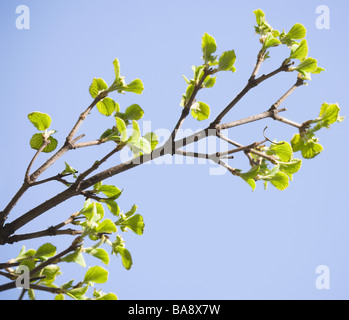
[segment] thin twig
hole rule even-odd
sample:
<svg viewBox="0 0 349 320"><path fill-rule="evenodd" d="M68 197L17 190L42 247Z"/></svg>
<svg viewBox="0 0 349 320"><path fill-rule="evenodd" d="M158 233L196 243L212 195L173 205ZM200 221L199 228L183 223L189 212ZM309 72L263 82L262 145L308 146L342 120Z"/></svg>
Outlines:
<svg viewBox="0 0 349 320"><path fill-rule="evenodd" d="M217 131L218 131L231 128L253 122L263 119L268 118L274 118L274 115L278 113L283 112L287 110L286 108L281 108L283 109L270 109L262 113L252 116L238 120L223 124L218 124L216 127Z"/></svg>
<svg viewBox="0 0 349 320"><path fill-rule="evenodd" d="M43 142L42 144L35 154L28 166L25 175L25 181L29 184L31 184L30 171L31 168L37 158L42 151L50 144L50 140L49 140L45 137Z"/></svg>

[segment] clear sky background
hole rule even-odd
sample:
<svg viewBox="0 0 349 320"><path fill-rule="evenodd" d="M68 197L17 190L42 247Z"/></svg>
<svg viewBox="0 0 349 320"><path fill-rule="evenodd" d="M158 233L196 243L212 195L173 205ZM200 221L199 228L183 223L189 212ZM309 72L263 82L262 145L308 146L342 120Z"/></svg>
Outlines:
<svg viewBox="0 0 349 320"><path fill-rule="evenodd" d="M181 112L179 103L186 86L181 74L192 76L191 66L201 64L201 37L206 31L216 38L219 53L233 48L237 56L237 73L219 73L216 87L199 92L199 99L210 105L213 116L229 103L244 86L253 68L260 45L254 31L255 20L253 10L260 8L265 11L269 23L275 28L288 30L297 22L306 25L310 53L327 72L314 76L308 87L300 87L284 104L288 109L284 116L299 122L317 117L322 102L340 103L342 115L348 115L348 95L347 60L348 56L347 23L348 1L293 1L288 4L278 1L110 1L80 1L7 0L0 3L0 28L2 44L0 53L1 97L0 139L2 154L1 159L0 205L2 209L21 185L28 164L34 154L29 145L30 138L35 131L26 114L36 110L50 114L53 120L51 128L58 130L55 136L61 144L79 115L92 102L88 90L93 77L102 77L109 85L113 80L113 60L117 57L127 81L140 77L146 86L143 95L111 95L124 108L138 102L145 111L144 120L151 121L152 130L173 128ZM133 255L134 265L130 271L123 269L120 258L112 256L109 268L110 280L107 284L95 286L106 292L115 292L120 299L349 299L349 266L348 139L348 120L318 134L325 151L314 160L304 160L302 168L286 191L281 192L272 187L265 191L261 182L253 193L246 183L230 174L210 175L211 164L143 165L104 182L125 188L118 205L126 212L135 202L146 223L144 235L124 234L126 246ZM245 97L225 120L231 121L267 110L295 81L296 73L287 73L265 82ZM290 140L296 131L269 119L229 132L229 137L244 144L262 140L262 129L268 124L267 134L271 139ZM111 144L85 150L71 151L42 177L49 177L63 170L65 160L81 171L103 156L111 148ZM84 199L80 197L59 206L42 216L40 220L21 229L21 233L43 229L62 221L82 207ZM26 193L10 216L10 220L63 190L60 184L53 182ZM94 110L78 133L86 133L86 141L97 138L107 128L113 125L113 119L104 117ZM287 49L271 49L271 58L264 63L260 73L272 72L286 57ZM30 30L16 30L16 6L26 4L30 10ZM327 265L330 270L330 290L318 290L315 285L317 265ZM330 30L316 29L316 6L326 4L330 10ZM64 274L57 279L58 285L83 275L87 271L79 265L63 265ZM21 244L0 248L0 263L18 255ZM189 117L183 127L193 130L207 126ZM62 250L73 240L67 236L61 240L47 237ZM0 299L17 299L20 292L16 289L0 294ZM248 169L248 164L243 157L229 163L241 169ZM26 242L26 248L37 248L43 240ZM49 295L37 292L37 298L53 298ZM107 163L114 166L120 160L116 157ZM88 265L98 264L98 260L86 259ZM45 155L40 155L37 165L45 160Z"/></svg>

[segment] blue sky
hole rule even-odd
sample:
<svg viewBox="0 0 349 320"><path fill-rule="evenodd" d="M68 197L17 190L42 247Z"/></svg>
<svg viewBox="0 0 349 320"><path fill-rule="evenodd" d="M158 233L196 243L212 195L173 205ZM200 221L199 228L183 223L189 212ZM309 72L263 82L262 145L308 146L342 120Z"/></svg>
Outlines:
<svg viewBox="0 0 349 320"><path fill-rule="evenodd" d="M0 55L2 109L0 141L3 155L0 161L2 170L0 206L4 207L22 183L26 168L34 153L28 145L34 130L26 115L36 110L50 114L57 138L61 144L80 113L92 102L88 90L92 77L102 77L110 84L113 80L113 61L117 56L127 80L142 78L145 88L143 95L112 96L123 109L136 102L145 110L144 120L151 121L152 130L173 128L181 112L180 99L186 88L182 75L192 76L191 66L201 64L201 36L207 32L216 38L219 52L235 49L237 73L220 73L215 87L200 92L200 99L209 104L213 115L227 105L244 86L253 68L260 45L254 31L255 19L252 11L260 7L266 13L268 22L275 28L288 30L297 22L305 24L310 53L327 72L314 76L308 87L300 87L282 106L289 108L285 116L299 122L316 117L323 102L339 103L342 115L348 115L348 85L346 63L348 50L346 24L349 5L347 1L293 1L287 7L280 1L182 1L80 1L5 0L0 5L0 29L3 46ZM346 121L318 134L325 151L313 160L304 160L302 168L286 191L281 192L271 187L265 192L261 183L254 192L242 180L230 175L209 175L212 164L144 165L105 181L125 190L118 203L125 212L136 202L146 222L145 234L140 237L130 233L125 234L126 246L132 253L134 265L130 271L123 269L120 259L113 256L109 266L110 282L97 287L115 293L122 299L349 299L348 169L348 127ZM295 74L287 73L270 80L253 90L225 119L231 121L267 110L295 81ZM270 139L290 140L296 131L271 120L260 122L229 132L229 137L245 144L263 139L262 129L267 125ZM46 173L45 178L63 170L65 160L81 171L110 150L108 145L69 153ZM53 209L36 222L21 229L21 233L45 228L66 219L70 214L82 208L83 198L76 198ZM53 183L30 191L21 200L11 215L12 219L62 190L62 186ZM113 119L104 117L94 110L78 133L86 133L86 140L96 138L113 123ZM26 4L30 10L30 30L16 30L16 6ZM286 58L287 50L275 48L271 52L271 58L262 65L261 73L272 71ZM315 268L324 264L330 268L330 290L317 290ZM326 4L330 10L330 30L316 28L316 6ZM81 276L87 271L79 266L65 265L59 284ZM1 263L18 254L21 244L0 248ZM183 127L193 130L207 126L188 117ZM17 299L20 291L14 290L0 294L0 299ZM244 158L238 158L230 164L243 169L249 168ZM63 250L70 240L67 236L58 241L58 250ZM37 248L41 241L26 242L26 248ZM37 165L45 160L45 155L40 155ZM38 298L52 298L44 294L37 293ZM115 166L118 157L107 163ZM88 266L97 261L86 259Z"/></svg>

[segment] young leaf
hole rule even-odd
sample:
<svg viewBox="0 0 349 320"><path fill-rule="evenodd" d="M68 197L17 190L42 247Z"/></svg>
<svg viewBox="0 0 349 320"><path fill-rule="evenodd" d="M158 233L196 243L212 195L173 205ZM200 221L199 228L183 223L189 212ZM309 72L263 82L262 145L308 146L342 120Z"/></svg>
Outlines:
<svg viewBox="0 0 349 320"><path fill-rule="evenodd" d="M109 294L104 294L95 299L96 300L118 300L117 296L113 293L107 293Z"/></svg>
<svg viewBox="0 0 349 320"><path fill-rule="evenodd" d="M148 140L142 137L140 137L139 140L135 141L131 141L127 142L127 144L131 149L134 154L138 155L140 151L145 153L146 154L150 154L152 150L151 147L151 145Z"/></svg>
<svg viewBox="0 0 349 320"><path fill-rule="evenodd" d="M132 92L137 94L141 94L143 92L144 88L144 86L141 80L139 79L135 79L130 83L122 88L122 90L129 92Z"/></svg>
<svg viewBox="0 0 349 320"><path fill-rule="evenodd" d="M301 151L302 155L305 159L312 159L323 151L323 147L318 143L318 139L312 136L311 137L307 139L303 139L299 134L295 134L292 139L291 142L292 147L294 152Z"/></svg>
<svg viewBox="0 0 349 320"><path fill-rule="evenodd" d="M272 144L267 151L267 155L275 155L283 162L288 162L292 159L293 155L293 151L291 146L288 142L284 141L282 141L276 144Z"/></svg>
<svg viewBox="0 0 349 320"><path fill-rule="evenodd" d="M199 121L205 120L209 118L210 112L210 107L206 104L202 102L195 102L191 108L191 113L193 117Z"/></svg>
<svg viewBox="0 0 349 320"><path fill-rule="evenodd" d="M256 9L258 10L253 11L255 15L256 19L256 22L259 27L261 27L265 22L265 13L260 9Z"/></svg>
<svg viewBox="0 0 349 320"><path fill-rule="evenodd" d="M99 224L95 230L98 233L113 233L117 231L117 229L114 223L109 219L105 219Z"/></svg>
<svg viewBox="0 0 349 320"><path fill-rule="evenodd" d="M139 120L143 117L144 113L143 109L137 104L132 104L125 110L124 119L125 120Z"/></svg>
<svg viewBox="0 0 349 320"><path fill-rule="evenodd" d="M203 84L205 88L210 88L214 86L216 82L216 77L207 76Z"/></svg>
<svg viewBox="0 0 349 320"><path fill-rule="evenodd" d="M302 73L310 73L316 70L317 68L317 60L313 58L309 57L300 64L297 66L293 68L290 69L292 70L296 70Z"/></svg>
<svg viewBox="0 0 349 320"><path fill-rule="evenodd" d="M140 137L141 133L140 134L140 129L138 124L137 121L133 120L132 119L133 125L133 131L130 139L132 140L130 141L138 141Z"/></svg>
<svg viewBox="0 0 349 320"><path fill-rule="evenodd" d="M339 115L340 109L338 105L339 104L333 104L323 103L321 109L320 108L319 120L318 124L319 126L328 128L334 123L341 120L339 119L341 118Z"/></svg>
<svg viewBox="0 0 349 320"><path fill-rule="evenodd" d="M325 71L325 69L320 67L318 67L314 70L316 71L311 72L314 74L318 74L324 71Z"/></svg>
<svg viewBox="0 0 349 320"><path fill-rule="evenodd" d="M126 125L123 119L119 118L120 117L115 117L116 121L116 124L117 128L121 135L121 142L126 142L127 140L127 134Z"/></svg>
<svg viewBox="0 0 349 320"><path fill-rule="evenodd" d="M101 260L104 264L108 265L109 263L109 256L107 252L104 249L100 248L96 248L90 247L92 248L85 248L85 252L90 255L96 258Z"/></svg>
<svg viewBox="0 0 349 320"><path fill-rule="evenodd" d="M304 39L299 43L301 44L294 44L291 48L291 53L289 58L292 59L298 59L301 61L305 59L307 57L308 53L308 48L307 41L308 40Z"/></svg>
<svg viewBox="0 0 349 320"><path fill-rule="evenodd" d="M115 111L116 111L116 104L113 99L107 97L97 103L97 108L98 110L102 115L109 116Z"/></svg>
<svg viewBox="0 0 349 320"><path fill-rule="evenodd" d="M280 167L280 171L284 172L290 176L291 175L292 175L300 170L302 162L302 160L298 159L293 159L289 162L279 162Z"/></svg>
<svg viewBox="0 0 349 320"><path fill-rule="evenodd" d="M88 286L82 286L84 287L80 287L69 290L66 294L75 300L83 300L84 296L86 293L88 289Z"/></svg>
<svg viewBox="0 0 349 320"><path fill-rule="evenodd" d="M273 186L282 191L286 189L289 185L289 177L283 172L278 172L272 177L273 178L269 180Z"/></svg>
<svg viewBox="0 0 349 320"><path fill-rule="evenodd" d="M103 283L107 282L108 278L108 271L103 268L99 266L93 266L95 267L90 267L86 273L84 278L83 283L87 284L98 283Z"/></svg>
<svg viewBox="0 0 349 320"><path fill-rule="evenodd" d="M113 62L115 75L115 79L118 80L120 77L120 65L118 59L116 58Z"/></svg>
<svg viewBox="0 0 349 320"><path fill-rule="evenodd" d="M130 217L137 211L138 207L137 205L133 205L131 209L123 215L126 217Z"/></svg>
<svg viewBox="0 0 349 320"><path fill-rule="evenodd" d="M54 256L56 252L56 247L50 243L46 243L42 245L41 245L36 252L34 256L38 258L46 258Z"/></svg>
<svg viewBox="0 0 349 320"><path fill-rule="evenodd" d="M52 264L45 267L42 272L42 275L45 276L44 282L45 281L47 281L54 280L59 273L60 271L60 267Z"/></svg>
<svg viewBox="0 0 349 320"><path fill-rule="evenodd" d="M281 44L280 40L276 38L270 33L269 33L265 40L262 48L263 50L267 50L268 48L277 46Z"/></svg>
<svg viewBox="0 0 349 320"><path fill-rule="evenodd" d="M28 113L28 118L30 121L38 130L43 131L49 128L51 124L51 118L48 114L39 112L33 112L29 114Z"/></svg>
<svg viewBox="0 0 349 320"><path fill-rule="evenodd" d="M145 134L143 138L147 140L150 144L151 148L151 150L153 150L157 147L158 143L158 137L155 133L151 132L150 132L146 134Z"/></svg>
<svg viewBox="0 0 349 320"><path fill-rule="evenodd" d="M101 192L105 194L108 198L114 200L118 198L121 195L122 191L118 188L116 186L110 185L103 185L98 188L98 193Z"/></svg>
<svg viewBox="0 0 349 320"><path fill-rule="evenodd" d="M61 172L63 173L60 174L64 174L68 173L72 174L74 178L77 178L77 175L76 174L78 171L72 167L66 162L65 163L65 170Z"/></svg>
<svg viewBox="0 0 349 320"><path fill-rule="evenodd" d="M43 134L42 133L38 133L33 135L30 141L30 145L32 149L38 150L42 145L44 142ZM54 138L50 136L48 139L51 142L44 148L43 152L48 153L49 153L55 150L58 144L58 141Z"/></svg>
<svg viewBox="0 0 349 320"><path fill-rule="evenodd" d="M122 261L123 266L128 270L132 267L133 262L132 261L132 257L130 253L125 247L121 246L113 246L113 253L121 255Z"/></svg>
<svg viewBox="0 0 349 320"><path fill-rule="evenodd" d="M119 216L120 212L120 210L118 205L114 200L108 199L103 200L104 204L105 202L107 206L110 211L113 215Z"/></svg>
<svg viewBox="0 0 349 320"><path fill-rule="evenodd" d="M202 44L203 60L207 63L214 60L214 57L211 55L216 51L217 47L215 39L211 36L208 34L206 32L202 38Z"/></svg>
<svg viewBox="0 0 349 320"><path fill-rule="evenodd" d="M83 256L81 252L82 250L82 248L80 248L78 249L72 253L67 255L61 259L62 261L67 262L74 262L78 264L83 267L86 267L86 264Z"/></svg>
<svg viewBox="0 0 349 320"><path fill-rule="evenodd" d="M120 225L122 229L123 232L125 228L126 228L130 229L138 235L142 235L143 234L145 225L142 216L138 214L135 215L125 220L121 219L115 223L117 224L115 225Z"/></svg>
<svg viewBox="0 0 349 320"><path fill-rule="evenodd" d="M231 70L236 60L235 50L232 50L230 51L222 52L224 53L220 56L219 61L218 70L222 71L226 71Z"/></svg>
<svg viewBox="0 0 349 320"><path fill-rule="evenodd" d="M253 166L248 172L244 173L240 173L240 177L245 181L252 187L253 191L254 191L256 187L256 183L254 179L258 174L260 170L260 166Z"/></svg>
<svg viewBox="0 0 349 320"><path fill-rule="evenodd" d="M287 38L290 39L303 39L306 35L306 29L302 24L298 23L296 23L286 35Z"/></svg>
<svg viewBox="0 0 349 320"><path fill-rule="evenodd" d="M95 99L101 92L107 90L108 88L108 86L102 78L94 78L91 85L90 84L89 90L91 97Z"/></svg>
<svg viewBox="0 0 349 320"><path fill-rule="evenodd" d="M312 140L310 140L306 143L304 145L301 151L302 152L302 156L306 159L311 159L315 157L323 151L323 149L322 145L319 144L315 138L316 141Z"/></svg>

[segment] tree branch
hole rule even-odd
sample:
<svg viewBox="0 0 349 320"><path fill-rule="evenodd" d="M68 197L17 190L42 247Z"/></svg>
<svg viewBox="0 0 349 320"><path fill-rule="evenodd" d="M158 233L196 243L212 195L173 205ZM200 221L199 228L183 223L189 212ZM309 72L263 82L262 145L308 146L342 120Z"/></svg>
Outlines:
<svg viewBox="0 0 349 320"><path fill-rule="evenodd" d="M76 217L76 216L81 212L77 211L68 218L68 219L61 223L54 226L49 227L48 229L36 232L18 235L14 235L10 237L9 237L7 242L10 244L21 241L26 240L42 237L48 236L67 235L73 235L73 236L77 235L82 234L81 230L68 229L62 230L58 230L60 229L68 224L72 223Z"/></svg>
<svg viewBox="0 0 349 320"><path fill-rule="evenodd" d="M191 106L192 106L195 101L196 96L198 92L202 87L203 83L207 76L211 74L213 69L207 68L204 71L203 75L197 84L195 84L194 89L188 101L185 105L182 111L182 113L178 121L169 138L167 143L171 143L172 147L174 146L174 143L176 135L178 131L182 125L185 119L189 114ZM172 148L172 155L175 151L174 148L173 150Z"/></svg>
<svg viewBox="0 0 349 320"><path fill-rule="evenodd" d="M263 75L256 79L255 78L256 75L262 62L261 60L258 60L253 72L246 85L242 90L228 105L216 118L211 124L211 127L213 127L220 123L224 116L243 98L250 90L258 85L264 81L277 74L284 71L288 71L290 64L282 65L277 69L270 73L266 75Z"/></svg>
<svg viewBox="0 0 349 320"><path fill-rule="evenodd" d="M28 166L25 175L25 179L26 183L31 184L30 170L33 164L41 152L50 144L50 140L49 140L45 137L43 142L42 144L35 154Z"/></svg>

